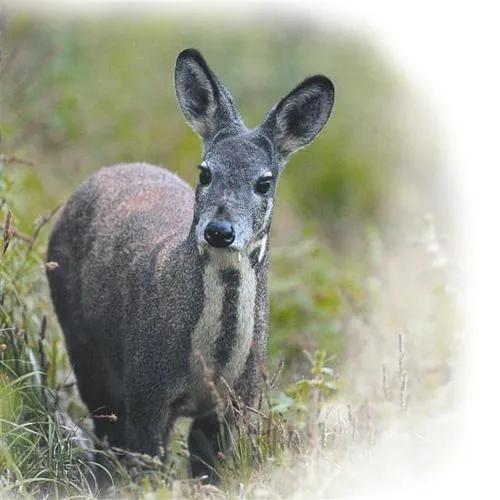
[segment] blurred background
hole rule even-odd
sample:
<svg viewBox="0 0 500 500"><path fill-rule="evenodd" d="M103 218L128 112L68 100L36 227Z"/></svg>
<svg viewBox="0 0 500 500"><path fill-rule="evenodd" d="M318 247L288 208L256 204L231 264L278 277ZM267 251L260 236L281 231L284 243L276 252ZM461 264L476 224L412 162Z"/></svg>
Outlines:
<svg viewBox="0 0 500 500"><path fill-rule="evenodd" d="M35 218L63 201L85 177L102 166L121 162L144 161L170 168L194 185L200 156L200 140L186 125L176 103L173 87L173 64L179 51L187 47L198 47L232 93L248 126L258 125L271 106L307 75L323 72L336 82L336 102L330 123L312 145L292 157L279 188L277 210L273 225L273 251L282 246L284 254L273 268L300 260L303 265L294 265L298 276L287 276L304 287L316 288L312 304L300 303L295 293L286 293L291 284L283 283L282 295L273 308L277 329L294 327L286 338L303 335L314 343L323 335L337 342L338 332L332 323L339 303L331 286L330 268L349 274L345 267L356 266L367 257L367 238L382 237L390 244L400 237L401 227L418 229L427 214L446 216L446 200L441 197L440 155L434 122L418 92L387 62L377 48L360 35L342 29L325 31L306 19L283 19L272 13L224 19L189 13L153 15L142 10L83 16L36 14L9 8L4 16L1 127L2 151L33 161L35 166L8 166L17 225L28 232ZM320 263L317 277L310 268L311 252L324 252L326 261ZM326 325L308 317L308 305L329 317Z"/></svg>
<svg viewBox="0 0 500 500"><path fill-rule="evenodd" d="M443 160L437 122L425 99L425 89L417 89L367 36L345 28L325 29L306 17L283 16L271 10L228 16L198 9L164 9L158 12L138 7L82 14L17 8L12 2L2 11L1 128L0 195L12 213L16 230L31 236L39 221L67 198L84 178L102 166L123 162L143 161L167 167L195 185L201 144L178 110L173 88L173 67L177 54L186 47L197 47L232 93L248 126L256 126L270 107L306 76L320 72L335 80L336 100L331 120L313 144L292 156L279 185L271 242L271 313L269 363L273 368L281 357L285 358L284 381L299 380L310 369L306 352L324 351L334 368L336 392L357 404L362 415L367 400L393 399L395 407L412 407L415 414L429 412L430 400L442 408L453 399L456 330L453 231L450 209L453 195L442 172ZM49 370L53 386L68 378L68 367L58 326L49 302L43 272L26 277L27 329L39 330L42 315L47 315L52 349ZM48 229L41 230L37 248L41 269ZM289 393L277 396L284 409L290 402ZM378 414L387 415L387 405Z"/></svg>

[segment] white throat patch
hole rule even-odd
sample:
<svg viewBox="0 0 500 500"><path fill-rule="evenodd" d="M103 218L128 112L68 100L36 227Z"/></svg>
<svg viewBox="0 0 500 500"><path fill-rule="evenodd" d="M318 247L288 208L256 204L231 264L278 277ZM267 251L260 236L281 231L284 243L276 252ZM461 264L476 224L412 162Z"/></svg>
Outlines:
<svg viewBox="0 0 500 500"><path fill-rule="evenodd" d="M191 395L194 400L192 404L197 407L197 400L201 404L206 395L206 381L199 378L206 376L197 354L200 353L206 366L225 379L230 385L234 384L243 371L250 349L253 338L254 318L254 310L256 291L256 275L250 264L248 256L237 253L217 250L213 251L209 250L210 255L203 272L203 282L204 298L203 309L192 336L191 371L193 377L192 384L194 391ZM228 318L223 318L225 286L220 272L229 269L233 269L239 272L239 286L237 292L237 319L233 338L232 347L228 352L228 358L222 368L216 366L216 351L217 341L224 332L223 323ZM214 380L217 386L219 380Z"/></svg>

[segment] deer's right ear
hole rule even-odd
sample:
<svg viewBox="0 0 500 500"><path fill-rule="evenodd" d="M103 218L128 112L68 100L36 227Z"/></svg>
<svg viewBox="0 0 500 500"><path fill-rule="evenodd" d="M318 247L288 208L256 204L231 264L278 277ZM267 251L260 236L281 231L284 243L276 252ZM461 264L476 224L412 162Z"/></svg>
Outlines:
<svg viewBox="0 0 500 500"><path fill-rule="evenodd" d="M201 54L196 49L186 49L179 54L175 67L175 89L180 108L187 122L205 141L209 140L220 130L232 125L241 126L242 122L236 110L231 95L210 69Z"/></svg>

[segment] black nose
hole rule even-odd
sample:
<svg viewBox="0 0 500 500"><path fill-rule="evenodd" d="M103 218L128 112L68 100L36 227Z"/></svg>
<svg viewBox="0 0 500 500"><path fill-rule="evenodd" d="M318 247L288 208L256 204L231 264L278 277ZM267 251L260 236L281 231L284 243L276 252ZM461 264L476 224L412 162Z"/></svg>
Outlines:
<svg viewBox="0 0 500 500"><path fill-rule="evenodd" d="M232 244L235 238L234 228L228 222L220 221L211 221L207 226L204 233L204 237L209 244L214 247L221 248L226 247Z"/></svg>

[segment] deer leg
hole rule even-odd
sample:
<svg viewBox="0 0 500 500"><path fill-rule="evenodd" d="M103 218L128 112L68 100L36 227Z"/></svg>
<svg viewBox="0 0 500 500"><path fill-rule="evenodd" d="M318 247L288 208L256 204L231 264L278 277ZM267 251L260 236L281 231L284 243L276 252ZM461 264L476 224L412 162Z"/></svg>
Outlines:
<svg viewBox="0 0 500 500"><path fill-rule="evenodd" d="M165 461L170 433L177 415L173 404L151 404L152 399L149 397L143 399L135 397L133 401L128 401L127 408L126 434L127 436L127 448L133 451L159 457Z"/></svg>
<svg viewBox="0 0 500 500"><path fill-rule="evenodd" d="M160 457L166 460L166 450L171 429L178 414L178 403L181 399L182 390L180 379L169 378L169 373L164 370L147 370L139 371L136 366L127 372L126 380L127 394L125 399L126 413L126 430L127 448L134 451Z"/></svg>
<svg viewBox="0 0 500 500"><path fill-rule="evenodd" d="M217 470L217 465L219 461L219 453L227 450L229 440L227 420L220 422L219 418L215 413L211 415L194 419L188 439L191 473L193 477L205 477L209 483L216 484L220 481L220 475Z"/></svg>

